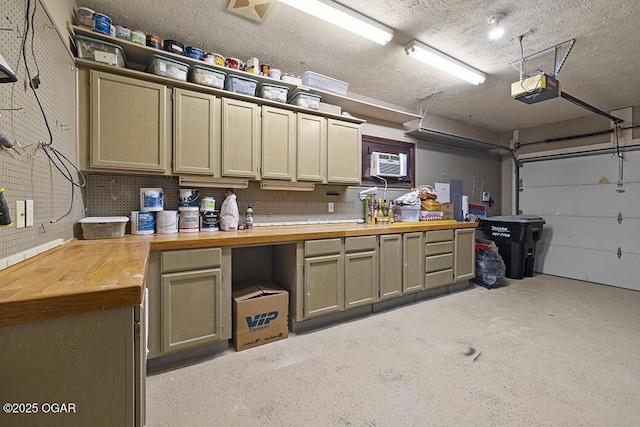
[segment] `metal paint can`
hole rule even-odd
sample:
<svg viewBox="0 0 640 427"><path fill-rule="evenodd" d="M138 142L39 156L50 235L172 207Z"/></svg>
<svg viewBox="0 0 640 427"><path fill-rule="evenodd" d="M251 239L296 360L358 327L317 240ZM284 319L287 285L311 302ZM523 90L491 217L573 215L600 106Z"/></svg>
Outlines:
<svg viewBox="0 0 640 427"><path fill-rule="evenodd" d="M262 64L261 67L261 74L264 76L269 76L270 74L270 65L264 64Z"/></svg>
<svg viewBox="0 0 640 427"><path fill-rule="evenodd" d="M233 69L240 70L244 67L242 61L236 58L227 58L225 62L227 67Z"/></svg>
<svg viewBox="0 0 640 427"><path fill-rule="evenodd" d="M131 40L131 33L132 33L130 29L126 27L118 25L115 26L116 32L116 37L121 39L130 40Z"/></svg>
<svg viewBox="0 0 640 427"><path fill-rule="evenodd" d="M204 51L201 49L197 47L192 46L188 46L185 48L186 56L187 56L193 59L202 60L204 56Z"/></svg>
<svg viewBox="0 0 640 427"><path fill-rule="evenodd" d="M163 42L162 38L159 37L151 34L147 34L146 37L146 45L150 47L158 49L162 49L163 47Z"/></svg>
<svg viewBox="0 0 640 427"><path fill-rule="evenodd" d="M204 197L201 201L200 207L201 211L214 210L215 210L215 199L211 197Z"/></svg>
<svg viewBox="0 0 640 427"><path fill-rule="evenodd" d="M184 207L179 207L179 219L178 224L179 232L198 232L200 223L199 212L199 208L196 206L188 206Z"/></svg>
<svg viewBox="0 0 640 427"><path fill-rule="evenodd" d="M111 35L111 22L112 22L110 17L106 15L98 13L93 13L93 29L104 34Z"/></svg>
<svg viewBox="0 0 640 427"><path fill-rule="evenodd" d="M139 211L131 211L131 234L153 234L155 231L155 218L153 212Z"/></svg>
<svg viewBox="0 0 640 427"><path fill-rule="evenodd" d="M162 188L140 188L140 201L141 211L163 211L163 192Z"/></svg>
<svg viewBox="0 0 640 427"><path fill-rule="evenodd" d="M200 215L200 231L219 231L219 226L220 218L219 211L213 210L201 210Z"/></svg>
<svg viewBox="0 0 640 427"><path fill-rule="evenodd" d="M146 34L143 32L139 30L135 30L131 32L131 40L132 42L137 44L144 45L146 44Z"/></svg>
<svg viewBox="0 0 640 427"><path fill-rule="evenodd" d="M86 27L93 29L94 25L93 16L95 11L86 7L79 7L76 12L76 20L78 25Z"/></svg>
<svg viewBox="0 0 640 427"><path fill-rule="evenodd" d="M156 232L159 234L172 234L178 232L178 211L157 211L156 214L156 219L157 223Z"/></svg>

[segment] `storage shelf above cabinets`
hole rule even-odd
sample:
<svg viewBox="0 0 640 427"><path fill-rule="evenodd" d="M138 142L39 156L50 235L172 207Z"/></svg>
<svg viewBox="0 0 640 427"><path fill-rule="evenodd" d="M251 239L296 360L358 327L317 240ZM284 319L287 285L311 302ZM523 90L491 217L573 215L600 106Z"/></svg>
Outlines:
<svg viewBox="0 0 640 427"><path fill-rule="evenodd" d="M418 114L411 113L365 101L309 87L296 85L267 77L215 65L170 52L141 45L100 33L94 31L88 28L67 24L70 34L90 37L118 45L124 50L127 62L142 66L146 65L154 54L159 54L188 64L204 66L222 71L229 75L235 75L253 79L260 83L275 84L289 88L289 97L298 91L306 91L322 96L321 102L337 105L355 117L342 116L271 101L261 98L251 97L198 85L165 78L151 74L143 73L141 74L158 81L169 82L173 85L197 90L206 91L219 95L256 102L263 105L269 105L282 107L297 111L303 111L322 116L337 118L355 123L363 123L367 121L356 117L365 117L400 124L420 118ZM93 61L76 58L79 64L88 63L93 68L109 67L108 70L114 72L125 71L135 71L98 63Z"/></svg>

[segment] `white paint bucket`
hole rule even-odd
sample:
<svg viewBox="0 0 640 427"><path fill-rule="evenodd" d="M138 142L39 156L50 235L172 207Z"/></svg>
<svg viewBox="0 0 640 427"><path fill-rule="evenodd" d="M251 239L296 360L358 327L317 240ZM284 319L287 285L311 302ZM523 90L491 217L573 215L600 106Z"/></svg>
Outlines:
<svg viewBox="0 0 640 427"><path fill-rule="evenodd" d="M162 188L140 188L140 210L145 212L154 211L163 211L163 192Z"/></svg>
<svg viewBox="0 0 640 427"><path fill-rule="evenodd" d="M131 211L131 234L153 234L155 230L155 218L153 212L149 212Z"/></svg>
<svg viewBox="0 0 640 427"><path fill-rule="evenodd" d="M215 210L215 199L211 197L204 197L201 201L200 207L201 211L211 211Z"/></svg>
<svg viewBox="0 0 640 427"><path fill-rule="evenodd" d="M191 206L187 206L183 207L179 207L179 232L199 232L199 225L200 221L199 216L199 208Z"/></svg>
<svg viewBox="0 0 640 427"><path fill-rule="evenodd" d="M219 231L219 224L220 220L219 211L202 209L200 213L200 231Z"/></svg>
<svg viewBox="0 0 640 427"><path fill-rule="evenodd" d="M180 206L189 206L196 205L199 198L199 189L179 189L180 195Z"/></svg>
<svg viewBox="0 0 640 427"><path fill-rule="evenodd" d="M178 232L178 211L159 211L156 213L157 227L157 234L170 234Z"/></svg>

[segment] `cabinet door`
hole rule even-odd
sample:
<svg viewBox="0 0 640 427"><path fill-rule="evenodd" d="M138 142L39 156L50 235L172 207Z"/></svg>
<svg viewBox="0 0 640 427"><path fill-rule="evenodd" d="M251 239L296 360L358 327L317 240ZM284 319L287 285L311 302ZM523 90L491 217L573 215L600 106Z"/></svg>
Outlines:
<svg viewBox="0 0 640 427"><path fill-rule="evenodd" d="M402 250L403 256L403 292L406 293L416 292L424 288L424 253L423 232L415 232L413 233L407 233L403 234L403 246Z"/></svg>
<svg viewBox="0 0 640 427"><path fill-rule="evenodd" d="M260 107L253 103L226 98L222 99L222 172L223 176L259 179L258 169L260 164L260 135L261 131L260 122Z"/></svg>
<svg viewBox="0 0 640 427"><path fill-rule="evenodd" d="M174 127L174 144L173 171L179 173L197 174L220 177L219 167L215 168L217 161L219 166L220 147L219 110L219 101L212 95L175 88L173 95Z"/></svg>
<svg viewBox="0 0 640 427"><path fill-rule="evenodd" d="M305 259L304 272L304 288L305 296L304 313L305 319L341 311L344 306L344 265L342 255L332 255Z"/></svg>
<svg viewBox="0 0 640 427"><path fill-rule="evenodd" d="M90 103L91 119L90 166L97 169L110 169L130 171L155 172L169 175L167 155L168 136L167 131L167 89L164 85L91 70L91 99Z"/></svg>
<svg viewBox="0 0 640 427"><path fill-rule="evenodd" d="M298 113L297 118L297 180L301 181L326 182L327 140L327 121L325 118L302 113Z"/></svg>
<svg viewBox="0 0 640 427"><path fill-rule="evenodd" d="M263 178L287 180L291 181L295 172L296 128L296 114L291 111L266 106L262 106L262 166L261 175Z"/></svg>
<svg viewBox="0 0 640 427"><path fill-rule="evenodd" d="M345 309L352 308L373 303L379 301L378 294L379 287L378 272L378 260L376 251L352 253L345 255L345 279L344 283L345 289Z"/></svg>
<svg viewBox="0 0 640 427"><path fill-rule="evenodd" d="M472 279L475 277L475 229L455 229L454 252L454 271L456 283Z"/></svg>
<svg viewBox="0 0 640 427"><path fill-rule="evenodd" d="M361 180L361 136L359 124L350 123L332 119L328 119L328 134L327 179L329 183L360 184Z"/></svg>
<svg viewBox="0 0 640 427"><path fill-rule="evenodd" d="M399 233L392 235L380 235L380 241L379 270L380 286L379 294L381 301L400 296L402 295L402 272L403 268L402 263L402 237Z"/></svg>
<svg viewBox="0 0 640 427"><path fill-rule="evenodd" d="M221 316L221 268L188 272L162 274L162 291L163 349L165 353L186 349L221 340Z"/></svg>

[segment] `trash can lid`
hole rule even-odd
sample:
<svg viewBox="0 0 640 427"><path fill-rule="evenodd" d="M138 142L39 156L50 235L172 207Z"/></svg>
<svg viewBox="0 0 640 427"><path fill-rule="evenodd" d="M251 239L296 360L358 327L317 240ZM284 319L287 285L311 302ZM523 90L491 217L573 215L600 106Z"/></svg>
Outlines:
<svg viewBox="0 0 640 427"><path fill-rule="evenodd" d="M525 215L515 215L497 216L487 217L481 218L482 221L493 222L498 222L521 223L540 223L544 224L546 223L544 219L536 215L527 214Z"/></svg>

